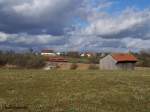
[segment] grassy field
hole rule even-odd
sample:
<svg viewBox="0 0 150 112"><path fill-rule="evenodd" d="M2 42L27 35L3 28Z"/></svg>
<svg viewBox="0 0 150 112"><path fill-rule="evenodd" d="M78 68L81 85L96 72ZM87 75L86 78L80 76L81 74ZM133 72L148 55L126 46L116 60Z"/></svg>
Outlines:
<svg viewBox="0 0 150 112"><path fill-rule="evenodd" d="M125 71L77 71L53 71L31 70L16 70L0 69L0 112L150 112L150 70Z"/></svg>

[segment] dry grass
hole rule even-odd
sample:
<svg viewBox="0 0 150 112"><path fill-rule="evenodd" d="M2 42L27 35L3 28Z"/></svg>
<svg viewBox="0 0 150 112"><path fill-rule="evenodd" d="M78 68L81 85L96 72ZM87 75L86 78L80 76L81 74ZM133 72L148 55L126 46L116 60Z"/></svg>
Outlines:
<svg viewBox="0 0 150 112"><path fill-rule="evenodd" d="M12 108L13 112L28 112L29 109L32 112L150 112L150 70L126 71L83 71L75 70L77 71L54 71L32 70L16 70L0 69L0 112L3 110L3 112L8 112L9 110L3 109L5 104L13 108L16 107L28 107L25 110L13 109Z"/></svg>
<svg viewBox="0 0 150 112"><path fill-rule="evenodd" d="M77 66L77 70L88 70L90 65L91 64L78 63L57 63L59 67L59 70L70 70L71 65L73 64L77 64L78 68ZM92 64L98 67L96 68L99 68L99 64Z"/></svg>

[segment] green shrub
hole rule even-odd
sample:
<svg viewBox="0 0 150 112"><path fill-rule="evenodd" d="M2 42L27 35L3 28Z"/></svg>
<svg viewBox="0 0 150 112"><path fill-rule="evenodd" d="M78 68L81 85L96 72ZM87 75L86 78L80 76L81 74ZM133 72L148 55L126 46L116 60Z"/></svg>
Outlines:
<svg viewBox="0 0 150 112"><path fill-rule="evenodd" d="M78 67L78 65L74 63L72 65L71 63L70 69L73 70L77 69Z"/></svg>
<svg viewBox="0 0 150 112"><path fill-rule="evenodd" d="M133 54L138 58L138 62L136 64L137 66L144 67L150 67L150 51L149 50L147 51L142 51L139 53Z"/></svg>
<svg viewBox="0 0 150 112"><path fill-rule="evenodd" d="M91 57L87 60L89 60L89 63L96 64L98 64L100 59L99 57Z"/></svg>
<svg viewBox="0 0 150 112"><path fill-rule="evenodd" d="M33 54L31 53L22 53L6 52L1 52L0 55L0 66L5 66L6 64L11 65L15 65L22 68L41 68L45 66L45 58L41 57L43 56Z"/></svg>
<svg viewBox="0 0 150 112"><path fill-rule="evenodd" d="M94 64L90 64L88 68L88 69L92 70L96 70L100 68L98 66Z"/></svg>

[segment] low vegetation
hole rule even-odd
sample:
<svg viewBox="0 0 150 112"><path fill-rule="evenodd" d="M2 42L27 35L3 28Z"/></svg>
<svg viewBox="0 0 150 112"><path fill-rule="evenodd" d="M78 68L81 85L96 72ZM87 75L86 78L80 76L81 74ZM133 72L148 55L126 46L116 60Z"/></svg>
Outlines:
<svg viewBox="0 0 150 112"><path fill-rule="evenodd" d="M31 70L20 70L0 69L0 86L1 84L0 91L0 112L60 112L150 112L150 70L125 71L90 71L92 70L86 71L77 71L79 70L73 71L53 71ZM10 108L6 108L7 105Z"/></svg>
<svg viewBox="0 0 150 112"><path fill-rule="evenodd" d="M70 69L73 70L77 69L78 67L79 66L75 63L74 63L70 65Z"/></svg>
<svg viewBox="0 0 150 112"><path fill-rule="evenodd" d="M67 56L68 61L71 63L79 63L94 64L98 64L100 59L102 58L100 54L101 53L97 53L97 56L87 57L81 57L80 58L79 53L75 52L71 53L73 52L69 52ZM138 53L134 53L130 52L132 54L136 56L138 60L137 66L144 67L150 67L150 50L144 50ZM110 53L105 53L106 55Z"/></svg>
<svg viewBox="0 0 150 112"><path fill-rule="evenodd" d="M135 54L139 60L137 64L137 66L148 67L150 67L150 51L142 51L139 53Z"/></svg>
<svg viewBox="0 0 150 112"><path fill-rule="evenodd" d="M33 54L31 53L24 53L20 54L22 53L7 52L0 52L0 66L11 65L15 65L19 68L42 68L45 64L45 58L41 57L43 56Z"/></svg>
<svg viewBox="0 0 150 112"><path fill-rule="evenodd" d="M41 54L36 54L32 52L20 53L16 53L12 51L4 52L0 51L0 67L2 67L8 65L14 65L19 68L34 68L38 69L39 68L43 68L45 65L45 61L47 60L45 56L45 58L40 55ZM94 69L94 67L91 67L91 63L92 65L95 64L99 64L99 60L102 58L100 53L96 53L98 54L96 56L88 57L81 57L79 53L77 52L69 52L64 55L64 57L69 61L67 62L75 64L78 63L90 64L90 65L89 69ZM138 61L137 66L142 67L150 67L150 51L142 51L138 53L131 53L134 55L138 58Z"/></svg>
<svg viewBox="0 0 150 112"><path fill-rule="evenodd" d="M88 68L90 70L98 70L99 69L98 65L94 64L90 64Z"/></svg>

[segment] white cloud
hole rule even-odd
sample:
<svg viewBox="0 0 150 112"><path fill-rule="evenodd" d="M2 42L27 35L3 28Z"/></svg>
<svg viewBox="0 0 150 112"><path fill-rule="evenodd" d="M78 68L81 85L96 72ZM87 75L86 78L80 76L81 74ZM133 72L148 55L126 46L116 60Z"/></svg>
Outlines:
<svg viewBox="0 0 150 112"><path fill-rule="evenodd" d="M70 34L73 36L69 39L69 43L68 46L73 49L89 49L97 51L105 50L107 49L115 51L124 51L135 50L150 48L150 22L149 24L150 18L150 11L149 9L141 11L136 10L129 8L122 12L121 11L119 15L112 15L105 12L95 12L91 14L91 12L87 17L86 21L87 20L89 24L85 26L80 28L77 26L75 31L72 31Z"/></svg>
<svg viewBox="0 0 150 112"><path fill-rule="evenodd" d="M0 33L0 42L7 42L17 44L22 44L20 43L27 45L32 45L36 44L36 45L40 44L38 45L46 44L55 43L57 41L63 40L64 37L62 36L54 36L45 34L37 35L21 34L9 34L1 32Z"/></svg>
<svg viewBox="0 0 150 112"><path fill-rule="evenodd" d="M73 19L76 15L76 11L80 6L79 2L81 1L79 0L12 0L14 1L8 0L4 0L0 2L0 30L4 32L11 33L22 33L26 32L32 34L40 34L44 28L45 29L47 30L47 33L49 33L52 35L61 35L64 33L64 29L68 26L72 24L73 20ZM82 0L81 3L82 5Z"/></svg>
<svg viewBox="0 0 150 112"><path fill-rule="evenodd" d="M12 5L12 8L16 13L21 14L25 16L33 17L34 18L38 18L36 17L40 16L44 14L47 14L47 16L49 15L50 17L53 13L54 14L58 11L62 10L69 5L70 5L71 1L70 3L70 0L45 0L41 1L43 0L31 0L30 2L28 1L23 3L17 4L16 3L13 7Z"/></svg>
<svg viewBox="0 0 150 112"><path fill-rule="evenodd" d="M0 32L0 42L5 42L13 38L13 37L8 34L4 33L5 32Z"/></svg>
<svg viewBox="0 0 150 112"><path fill-rule="evenodd" d="M150 22L150 12L149 10L139 11L135 11L131 9L129 9L122 12L119 16L117 15L111 16L106 13L105 12L105 16L102 12L103 16L98 12L92 19L92 16L89 16L89 26L81 30L82 35L83 34L92 35L102 35L100 36L107 35L111 35L120 33L124 31L133 31L139 28L144 26L149 20Z"/></svg>
<svg viewBox="0 0 150 112"><path fill-rule="evenodd" d="M121 40L123 44L124 43L125 43L126 47L130 49L140 49L138 50L145 49L150 49L150 39L146 39L134 38L125 38Z"/></svg>
<svg viewBox="0 0 150 112"><path fill-rule="evenodd" d="M4 48L5 44L9 46L13 45L18 48L20 46L28 47L33 46L38 48L45 47L47 48L50 47L61 49L74 50L93 50L97 51L110 50L125 51L129 49L129 48L136 49L150 48L149 43L150 45L150 9L146 9L142 11L129 8L123 11L111 14L105 11L105 9L110 8L113 3L108 0L101 0L103 1L92 6L90 0L27 0L0 0L0 46ZM75 24L74 21L77 17L82 20ZM9 18L5 17L9 15ZM64 30L68 28L70 30Z"/></svg>
<svg viewBox="0 0 150 112"><path fill-rule="evenodd" d="M56 50L81 50L98 51L96 52L105 51L111 52L109 51L120 52L126 52L130 50L138 50L150 48L150 39L144 40L144 39L128 37L120 39L116 38L117 39L108 39L100 37L94 36L80 36L82 35L68 37L66 41L65 39L67 38L65 36L60 36L44 35L46 34L41 35L37 35L19 34L8 34L1 32L0 33L0 43L1 43L0 47L4 49L16 49L23 50L27 49L31 47L38 49L43 48L53 48ZM6 43L9 43L7 46Z"/></svg>
<svg viewBox="0 0 150 112"><path fill-rule="evenodd" d="M8 35L4 33L0 32L0 42L4 42L7 41L8 37Z"/></svg>

